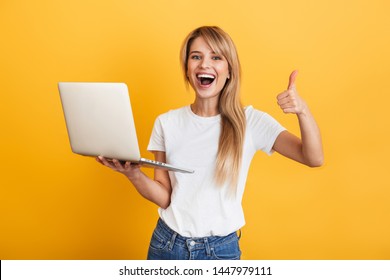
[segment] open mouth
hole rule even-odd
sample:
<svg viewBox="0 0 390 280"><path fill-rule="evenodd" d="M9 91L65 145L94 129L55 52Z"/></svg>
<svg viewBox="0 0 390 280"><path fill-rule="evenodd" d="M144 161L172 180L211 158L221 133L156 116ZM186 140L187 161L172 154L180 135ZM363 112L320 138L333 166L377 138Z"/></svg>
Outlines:
<svg viewBox="0 0 390 280"><path fill-rule="evenodd" d="M215 80L215 76L210 74L199 74L198 73L197 78L201 85L209 85Z"/></svg>

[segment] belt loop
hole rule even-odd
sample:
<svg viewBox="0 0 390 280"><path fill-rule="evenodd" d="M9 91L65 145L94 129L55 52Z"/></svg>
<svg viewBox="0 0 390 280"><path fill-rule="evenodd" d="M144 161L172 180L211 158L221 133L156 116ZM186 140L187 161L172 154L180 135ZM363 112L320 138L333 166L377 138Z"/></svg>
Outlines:
<svg viewBox="0 0 390 280"><path fill-rule="evenodd" d="M178 233L174 232L171 238L169 247L169 251L171 251L173 248L175 240L177 236L177 234Z"/></svg>
<svg viewBox="0 0 390 280"><path fill-rule="evenodd" d="M207 256L210 256L211 254L210 246L208 242L208 238L206 236L204 239L204 243L207 254Z"/></svg>

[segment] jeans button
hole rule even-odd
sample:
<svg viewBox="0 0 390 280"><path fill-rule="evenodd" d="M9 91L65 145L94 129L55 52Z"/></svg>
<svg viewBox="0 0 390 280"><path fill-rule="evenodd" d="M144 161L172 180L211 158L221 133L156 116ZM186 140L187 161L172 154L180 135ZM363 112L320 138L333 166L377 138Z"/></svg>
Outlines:
<svg viewBox="0 0 390 280"><path fill-rule="evenodd" d="M191 245L189 246L194 246L195 245L195 241L192 240L189 244Z"/></svg>

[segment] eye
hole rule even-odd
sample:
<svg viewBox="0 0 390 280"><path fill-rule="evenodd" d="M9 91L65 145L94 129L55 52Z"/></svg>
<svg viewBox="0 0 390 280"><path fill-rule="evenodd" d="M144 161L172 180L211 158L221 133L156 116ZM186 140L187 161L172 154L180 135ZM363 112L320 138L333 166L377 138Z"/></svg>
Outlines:
<svg viewBox="0 0 390 280"><path fill-rule="evenodd" d="M213 56L212 59L215 60L222 60L222 57L220 56Z"/></svg>
<svg viewBox="0 0 390 280"><path fill-rule="evenodd" d="M191 59L195 60L199 60L202 58L198 55L193 55L192 54Z"/></svg>

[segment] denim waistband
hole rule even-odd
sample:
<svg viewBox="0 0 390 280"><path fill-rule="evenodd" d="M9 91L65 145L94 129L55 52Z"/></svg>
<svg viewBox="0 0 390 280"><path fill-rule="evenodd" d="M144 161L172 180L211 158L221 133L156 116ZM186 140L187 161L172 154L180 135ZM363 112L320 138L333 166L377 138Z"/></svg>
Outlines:
<svg viewBox="0 0 390 280"><path fill-rule="evenodd" d="M170 240L170 244L173 245L185 247L191 246L198 249L212 247L222 245L222 244L231 242L232 239L239 239L236 232L232 232L232 233L226 236L216 236L198 237L192 238L194 237L185 237L179 234L173 230L160 218L159 219L156 227L157 233L155 234L162 235L160 238Z"/></svg>

